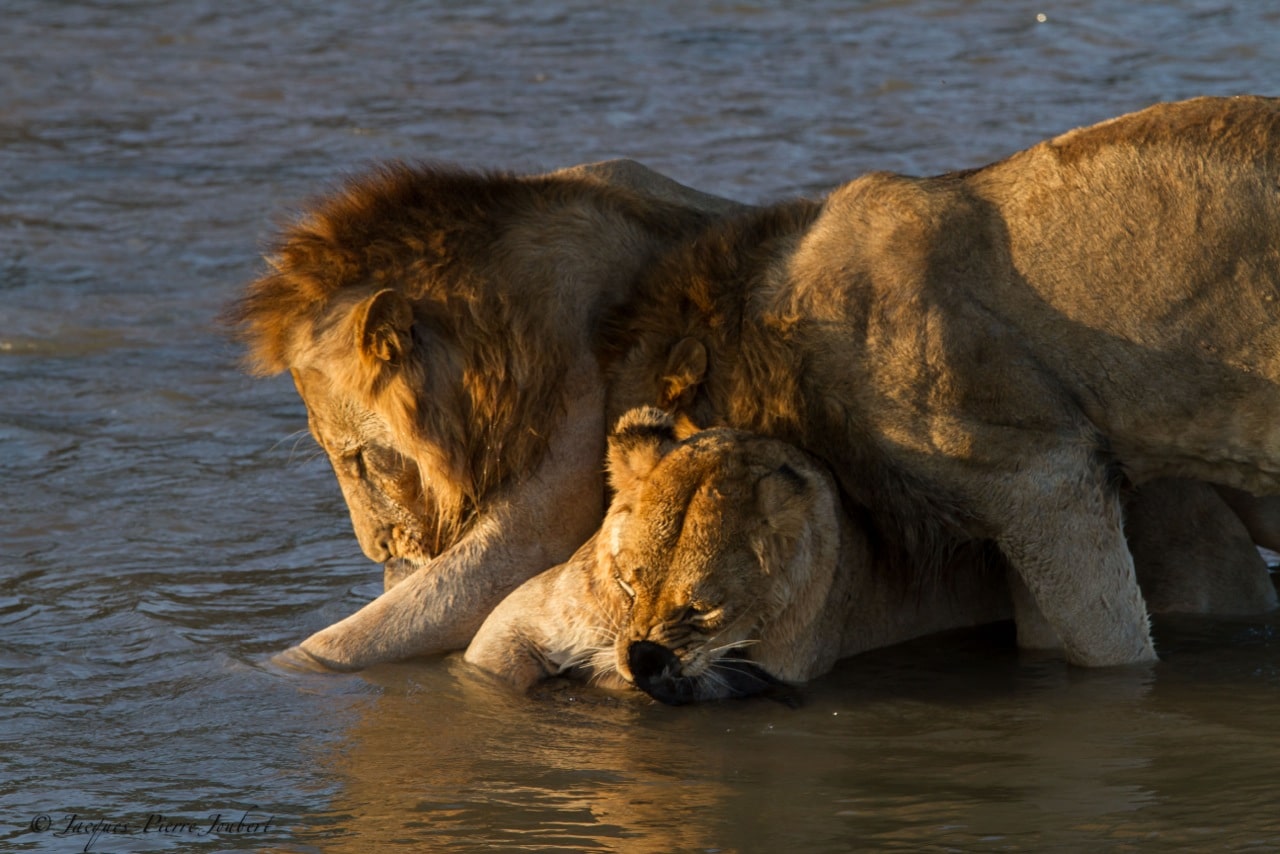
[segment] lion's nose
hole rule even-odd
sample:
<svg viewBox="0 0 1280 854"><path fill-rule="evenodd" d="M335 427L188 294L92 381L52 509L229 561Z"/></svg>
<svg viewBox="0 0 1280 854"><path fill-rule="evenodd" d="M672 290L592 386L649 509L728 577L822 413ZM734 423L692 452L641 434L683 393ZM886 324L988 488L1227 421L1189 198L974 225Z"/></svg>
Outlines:
<svg viewBox="0 0 1280 854"><path fill-rule="evenodd" d="M634 679L638 684L647 681L672 678L680 675L681 665L679 658L665 646L648 641L634 641L628 648L628 666Z"/></svg>
<svg viewBox="0 0 1280 854"><path fill-rule="evenodd" d="M372 529L356 526L357 539L364 553L370 560L381 563L398 556L395 547L395 529L389 526Z"/></svg>

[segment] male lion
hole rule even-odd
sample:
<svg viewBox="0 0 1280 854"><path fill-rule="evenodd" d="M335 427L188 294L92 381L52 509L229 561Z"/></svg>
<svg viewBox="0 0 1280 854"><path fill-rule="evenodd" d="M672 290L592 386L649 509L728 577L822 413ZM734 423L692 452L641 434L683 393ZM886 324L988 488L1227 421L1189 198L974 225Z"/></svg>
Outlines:
<svg viewBox="0 0 1280 854"><path fill-rule="evenodd" d="M371 560L388 561L388 582L403 580L360 612L306 640L302 651L334 669L349 669L419 653L463 648L491 608L521 581L569 556L598 525L604 511L604 378L591 346L602 316L627 300L640 272L664 251L741 205L694 191L629 161L614 161L538 176L473 173L452 169L387 165L320 202L282 234L266 271L227 314L249 346L251 363L259 374L290 370L307 408L311 431L334 465L360 544Z"/></svg>
<svg viewBox="0 0 1280 854"><path fill-rule="evenodd" d="M1016 601L1020 631L1041 611L1072 663L1097 667L1154 660L1146 610L1123 534L1118 483L1124 473L1137 483L1159 476L1193 477L1262 494L1280 492L1280 106L1271 98L1204 98L1157 106L1050 140L982 169L924 179L873 173L839 188L821 203L796 202L748 213L708 232L659 265L615 324L622 364L611 383L616 412L663 394L700 424L731 426L787 440L829 464L842 489L926 565L959 541L995 542L1031 592Z"/></svg>
<svg viewBox="0 0 1280 854"><path fill-rule="evenodd" d="M660 701L675 703L754 694L778 682L798 683L826 673L837 659L934 632L1008 618L1011 607L1002 562L988 550L968 548L950 557L946 577L905 587L861 518L843 509L832 477L814 458L783 442L725 428L696 432L680 441L672 417L651 407L625 414L609 441L609 472L616 493L599 533L568 562L534 577L505 599L479 628L465 658L523 690L546 676L576 672L612 688L633 684ZM1260 613L1276 607L1276 590L1262 561L1219 560L1193 553L1148 572L1139 564L1139 579L1152 611ZM1226 524L1197 532L1208 536L1193 542L1229 555L1252 548L1239 524L1230 537L1215 536Z"/></svg>

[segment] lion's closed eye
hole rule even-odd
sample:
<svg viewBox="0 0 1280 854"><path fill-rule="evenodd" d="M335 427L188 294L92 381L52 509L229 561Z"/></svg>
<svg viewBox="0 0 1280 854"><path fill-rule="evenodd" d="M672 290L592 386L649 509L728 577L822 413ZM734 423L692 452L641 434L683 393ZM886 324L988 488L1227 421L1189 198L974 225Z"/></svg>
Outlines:
<svg viewBox="0 0 1280 854"><path fill-rule="evenodd" d="M366 464L363 449L359 446L342 452L339 458L339 463L351 478L363 478L366 473Z"/></svg>

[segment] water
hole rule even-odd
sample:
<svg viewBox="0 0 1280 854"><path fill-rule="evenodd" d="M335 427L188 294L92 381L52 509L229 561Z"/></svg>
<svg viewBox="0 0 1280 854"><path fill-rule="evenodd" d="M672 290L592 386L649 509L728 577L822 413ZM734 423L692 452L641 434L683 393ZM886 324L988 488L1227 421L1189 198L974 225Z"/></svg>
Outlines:
<svg viewBox="0 0 1280 854"><path fill-rule="evenodd" d="M1080 673L1053 661L1019 659L1000 631L940 638L851 660L810 688L800 710L762 701L673 710L551 688L532 699L505 694L450 657L328 677L281 674L266 657L350 612L380 591L380 570L359 556L334 479L305 433L305 414L287 379L249 380L212 318L258 268L257 254L274 221L342 175L381 157L428 158L531 170L628 155L702 189L754 202L822 190L872 168L924 173L985 163L1051 134L1156 102L1200 94L1277 93L1280 11L1265 3L1080 1L1038 5L908 0L901 2L586 3L192 2L9 0L0 29L0 750L0 847L17 851L354 850L705 851L1273 849L1279 845L1280 619L1160 621L1156 628L1165 659L1151 675Z"/></svg>

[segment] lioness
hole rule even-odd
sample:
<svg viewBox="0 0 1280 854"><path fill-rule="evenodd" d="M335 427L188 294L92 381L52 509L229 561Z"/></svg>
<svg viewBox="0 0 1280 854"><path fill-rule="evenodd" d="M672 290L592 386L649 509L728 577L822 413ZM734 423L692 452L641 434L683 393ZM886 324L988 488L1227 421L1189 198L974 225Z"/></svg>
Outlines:
<svg viewBox="0 0 1280 854"><path fill-rule="evenodd" d="M982 169L925 179L873 173L839 188L821 203L800 201L742 215L700 237L659 265L619 316L611 336L622 359L610 385L615 413L663 395L699 424L730 426L787 440L829 464L843 490L925 566L959 542L995 542L1030 592L1015 599L1020 632L1045 617L1048 629L1027 643L1063 643L1069 662L1097 667L1154 660L1146 610L1124 538L1118 485L1123 474L1138 483L1160 476L1192 477L1259 493L1280 492L1280 105L1270 98L1202 98L1155 107L1059 137Z"/></svg>
<svg viewBox="0 0 1280 854"><path fill-rule="evenodd" d="M507 597L484 622L466 652L466 659L523 690L546 676L575 671L613 688L633 684L657 699L673 703L755 694L777 682L800 683L827 672L838 658L934 632L1008 618L1011 608L1002 562L983 549L962 549L950 558L946 578L905 588L861 518L842 509L833 478L814 458L783 442L725 428L696 432L680 441L672 417L651 407L625 414L609 441L609 472L616 494L600 531L567 563L536 576ZM1263 563L1199 561L1195 553L1138 575L1152 611L1261 613L1276 607L1276 590ZM1215 535L1230 525L1203 528L1191 545L1227 553L1252 547L1238 523L1229 539Z"/></svg>

